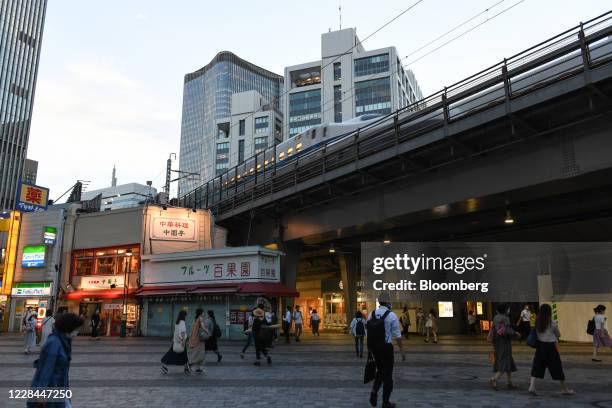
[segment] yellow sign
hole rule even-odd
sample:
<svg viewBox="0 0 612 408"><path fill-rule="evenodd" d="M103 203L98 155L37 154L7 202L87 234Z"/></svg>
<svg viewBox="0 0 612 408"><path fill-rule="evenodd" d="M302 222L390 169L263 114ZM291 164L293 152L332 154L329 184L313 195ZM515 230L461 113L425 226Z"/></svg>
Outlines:
<svg viewBox="0 0 612 408"><path fill-rule="evenodd" d="M16 209L20 211L27 212L45 211L47 208L47 204L49 192L49 189L21 182L20 186L18 198L16 205Z"/></svg>
<svg viewBox="0 0 612 408"><path fill-rule="evenodd" d="M8 232L10 227L10 219L0 219L0 232Z"/></svg>

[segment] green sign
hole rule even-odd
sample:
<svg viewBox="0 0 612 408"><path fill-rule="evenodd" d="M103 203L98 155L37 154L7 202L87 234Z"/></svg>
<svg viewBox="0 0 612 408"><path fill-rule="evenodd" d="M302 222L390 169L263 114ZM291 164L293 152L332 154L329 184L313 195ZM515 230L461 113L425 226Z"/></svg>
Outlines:
<svg viewBox="0 0 612 408"><path fill-rule="evenodd" d="M43 228L43 242L47 245L54 245L56 241L57 233L57 227L46 226L44 227Z"/></svg>
<svg viewBox="0 0 612 408"><path fill-rule="evenodd" d="M22 263L22 268L37 268L44 267L45 263L45 257L46 247L43 245L39 245L37 246L26 246L23 248Z"/></svg>

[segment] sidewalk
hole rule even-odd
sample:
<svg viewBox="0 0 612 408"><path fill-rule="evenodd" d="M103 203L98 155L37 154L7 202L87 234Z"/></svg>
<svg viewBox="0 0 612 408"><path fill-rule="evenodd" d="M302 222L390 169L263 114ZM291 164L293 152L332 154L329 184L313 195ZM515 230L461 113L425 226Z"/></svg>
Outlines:
<svg viewBox="0 0 612 408"><path fill-rule="evenodd" d="M253 367L254 349L249 350L244 361L238 356L243 342L220 341L220 350L225 355L219 365L212 354L204 376L185 376L180 368L172 366L170 375L161 376L158 361L170 345L170 340L154 338L104 338L96 342L80 337L74 340L71 368L71 386L74 394L73 403L75 407L233 407L368 407L369 385L362 385L364 359L355 358L351 337L340 334L326 334L316 338L306 333L301 343L279 344L271 350L273 366ZM406 343L407 361L401 362L398 354L396 359L394 401L401 407L612 407L612 352L608 350L601 354L605 363L590 362L591 347L587 344L562 343L560 347L568 382L577 394L572 397L557 396L558 385L549 380L539 382L542 397L531 397L526 393L533 351L525 345L514 344L515 358L519 370L513 379L521 388L516 391L492 391L486 383L491 373L491 367L487 360L490 345L482 338L455 336L442 336L438 344L424 343L423 339L415 336ZM34 372L31 363L38 355L22 355L22 337L3 333L0 337L0 347L3 357L0 361L0 406L24 406L23 401L8 401L8 389L27 388Z"/></svg>

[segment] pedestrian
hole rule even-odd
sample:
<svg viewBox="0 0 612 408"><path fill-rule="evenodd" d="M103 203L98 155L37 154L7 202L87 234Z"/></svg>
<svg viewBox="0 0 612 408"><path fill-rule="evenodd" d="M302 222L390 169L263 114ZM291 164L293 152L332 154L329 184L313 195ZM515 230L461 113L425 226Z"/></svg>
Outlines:
<svg viewBox="0 0 612 408"><path fill-rule="evenodd" d="M417 330L418 334L424 336L426 331L425 326L425 316L424 312L422 308L419 308L417 312Z"/></svg>
<svg viewBox="0 0 612 408"><path fill-rule="evenodd" d="M173 339L173 343L167 353L161 359L162 364L161 369L162 374L168 374L168 365L174 365L183 366L185 374L190 374L191 372L188 362L188 359L186 345L187 333L185 321L187 314L186 310L181 310L178 315L175 324Z"/></svg>
<svg viewBox="0 0 612 408"><path fill-rule="evenodd" d="M42 347L48 338L49 335L53 332L53 328L55 321L52 310L47 308L46 313L46 317L42 320L42 324L40 346Z"/></svg>
<svg viewBox="0 0 612 408"><path fill-rule="evenodd" d="M245 318L243 325L243 330L245 335L247 335L247 341L240 354L241 359L244 359L244 356L247 350L254 342L254 333L252 332L252 328L254 316L254 311L258 308L254 308L249 316Z"/></svg>
<svg viewBox="0 0 612 408"><path fill-rule="evenodd" d="M31 385L32 390L35 392L38 390L43 391L53 389L70 389L69 378L69 372L71 357L71 346L72 338L76 336L79 328L83 325L84 320L75 314L71 313L65 313L57 317L53 331L42 346L39 358L34 363L36 370ZM37 401L45 406L64 407L72 407L69 397L63 400L43 401ZM32 401L28 406L41 406Z"/></svg>
<svg viewBox="0 0 612 408"><path fill-rule="evenodd" d="M317 313L316 309L313 309L311 314L310 317L310 323L312 331L313 336L319 336L319 331L320 317Z"/></svg>
<svg viewBox="0 0 612 408"><path fill-rule="evenodd" d="M402 333L407 340L409 339L409 329L411 325L410 317L407 306L404 306L403 311L400 317L400 321L402 329Z"/></svg>
<svg viewBox="0 0 612 408"><path fill-rule="evenodd" d="M536 350L532 366L529 390L529 394L537 395L535 385L536 378L543 379L547 367L553 380L560 381L561 391L561 395L573 395L574 391L568 388L565 382L565 377L557 344L560 334L557 324L552 318L552 308L547 304L541 304L535 326L537 338Z"/></svg>
<svg viewBox="0 0 612 408"><path fill-rule="evenodd" d="M195 313L195 319L192 326L187 349L187 353L189 366L192 371L198 374L205 373L201 366L205 364L205 341L210 337L210 333L207 329L202 316L204 309L198 308Z"/></svg>
<svg viewBox="0 0 612 408"><path fill-rule="evenodd" d="M468 314L468 320L469 330L470 334L474 336L477 335L477 320L473 310L470 310Z"/></svg>
<svg viewBox="0 0 612 408"><path fill-rule="evenodd" d="M24 354L29 354L36 346L36 320L37 315L29 306L22 321L23 325L22 329L25 335L24 338L25 347L24 350Z"/></svg>
<svg viewBox="0 0 612 408"><path fill-rule="evenodd" d="M437 319L435 309L431 308L425 322L426 336L425 342L429 343L430 333L433 337L433 343L438 343L437 330Z"/></svg>
<svg viewBox="0 0 612 408"><path fill-rule="evenodd" d="M355 314L355 318L351 321L350 328L350 333L354 338L356 356L362 358L363 356L363 350L364 338L366 334L366 330L365 327L366 323L364 320L363 315L359 310Z"/></svg>
<svg viewBox="0 0 612 408"><path fill-rule="evenodd" d="M607 327L607 319L605 315L606 307L603 305L598 305L594 310L594 315L593 320L595 324L595 329L593 333L593 353L592 362L601 362L602 360L598 358L598 352L600 347L612 347L612 340L608 332Z"/></svg>
<svg viewBox="0 0 612 408"><path fill-rule="evenodd" d="M286 343L290 343L290 334L292 322L292 317L291 306L287 306L285 315L283 319L283 328L286 339Z"/></svg>
<svg viewBox="0 0 612 408"><path fill-rule="evenodd" d="M402 344L401 330L399 320L395 313L391 312L391 304L390 297L387 293L383 293L378 296L378 301L380 305L370 316L367 323L368 345L368 351L373 355L376 365L376 373L373 386L369 400L371 406L376 407L379 390L382 384L383 390L383 408L393 408L397 405L389 401L393 388L393 374L394 358L393 339L395 339L402 355L402 360L405 361L405 356Z"/></svg>
<svg viewBox="0 0 612 408"><path fill-rule="evenodd" d="M205 346L207 352L211 351L216 354L218 363L222 361L222 356L218 348L218 340L221 336L221 331L216 321L215 315L213 310L208 310L208 316L205 322L206 327L208 332L210 333L210 337L206 341Z"/></svg>
<svg viewBox="0 0 612 408"><path fill-rule="evenodd" d="M279 327L279 321L277 313L273 310L271 313L271 325L274 326ZM279 332L278 328L274 328L273 331L273 344L278 342L279 335L278 330Z"/></svg>
<svg viewBox="0 0 612 408"><path fill-rule="evenodd" d="M260 366L261 364L260 360L262 354L265 356L268 364L272 363L271 357L268 351L272 341L272 330L278 328L278 325L274 326L269 324L265 318L265 314L263 310L264 309L256 308L253 313L254 317L253 324L251 329L253 333L255 341L256 357L255 366Z"/></svg>
<svg viewBox="0 0 612 408"><path fill-rule="evenodd" d="M91 330L91 339L89 340L93 340L97 341L100 340L98 331L100 326L101 319L99 314L98 309L95 309L92 315L90 320Z"/></svg>
<svg viewBox="0 0 612 408"><path fill-rule="evenodd" d="M493 368L494 376L489 379L489 383L493 389L498 390L497 382L502 375L506 373L507 379L507 387L512 390L517 388L512 382L511 374L517 370L513 357L511 337L516 336L520 337L519 333L515 332L511 325L509 315L510 310L508 305L500 303L497 307L496 312L491 329L493 332L494 356L494 363Z"/></svg>
<svg viewBox="0 0 612 408"><path fill-rule="evenodd" d="M517 322L518 330L521 336L521 338L526 340L529 335L531 331L531 313L529 305L525 305L523 310L521 312L519 318Z"/></svg>
<svg viewBox="0 0 612 408"><path fill-rule="evenodd" d="M293 315L293 319L295 323L295 341L298 342L300 341L300 337L302 333L303 320L303 316L299 305L295 305L295 310Z"/></svg>

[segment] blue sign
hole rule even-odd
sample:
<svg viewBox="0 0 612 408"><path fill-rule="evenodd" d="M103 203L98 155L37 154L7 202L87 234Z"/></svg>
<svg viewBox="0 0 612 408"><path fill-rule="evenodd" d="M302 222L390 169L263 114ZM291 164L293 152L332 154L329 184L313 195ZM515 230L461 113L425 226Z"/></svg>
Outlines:
<svg viewBox="0 0 612 408"><path fill-rule="evenodd" d="M16 199L16 210L24 212L35 212L46 211L49 193L49 189L31 184L20 182Z"/></svg>

